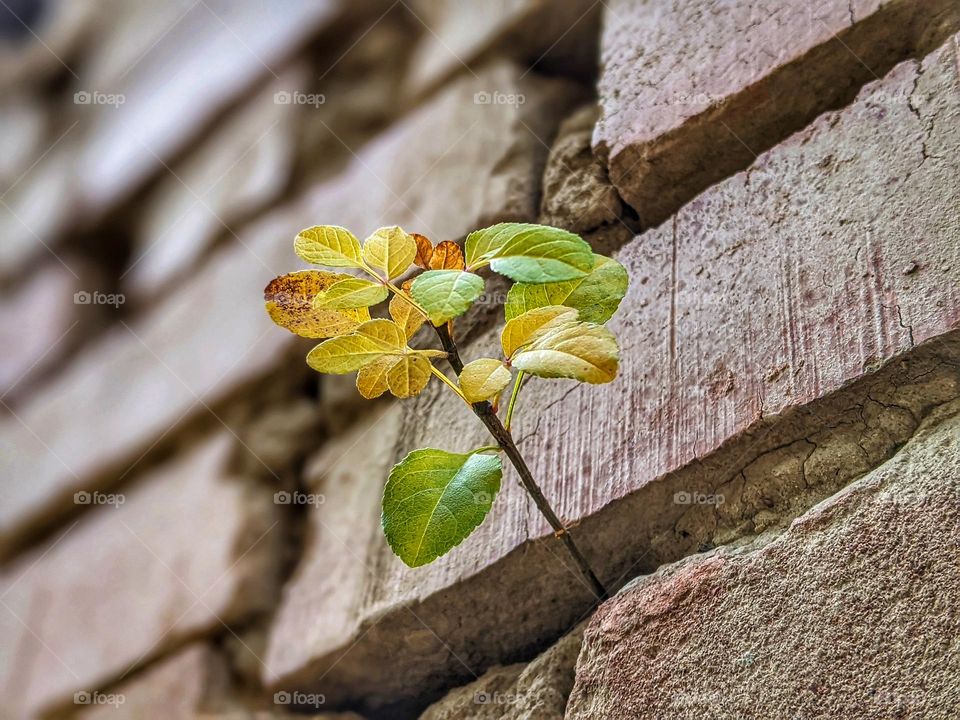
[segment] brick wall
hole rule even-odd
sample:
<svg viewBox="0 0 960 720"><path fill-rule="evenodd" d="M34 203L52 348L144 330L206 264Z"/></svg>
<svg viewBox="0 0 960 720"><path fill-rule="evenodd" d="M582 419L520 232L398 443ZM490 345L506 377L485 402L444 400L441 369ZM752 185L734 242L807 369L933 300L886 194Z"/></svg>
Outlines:
<svg viewBox="0 0 960 720"><path fill-rule="evenodd" d="M958 524L960 513L960 5L945 1L566 0L305 2L50 0L1 8L0 341L0 718L672 718L955 717L960 711ZM623 347L620 378L597 389L544 381L526 395L517 436L536 476L615 597L601 605L570 571L548 527L510 474L482 528L435 564L411 571L390 552L379 529L380 495L389 467L411 449L431 444L457 452L486 443L482 426L433 388L407 402L361 401L348 378L313 375L302 362L309 345L270 324L260 294L269 279L299 266L290 241L302 226L339 223L362 235L389 223L445 240L501 220L550 223L576 232L627 267L632 285L611 325ZM482 302L457 327L468 358L497 345L498 307Z"/></svg>

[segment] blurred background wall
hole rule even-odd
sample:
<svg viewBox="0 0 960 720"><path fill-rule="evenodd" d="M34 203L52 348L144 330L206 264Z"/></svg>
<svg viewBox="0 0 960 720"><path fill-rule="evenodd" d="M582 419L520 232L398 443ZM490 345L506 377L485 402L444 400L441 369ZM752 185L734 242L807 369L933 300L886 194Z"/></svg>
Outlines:
<svg viewBox="0 0 960 720"><path fill-rule="evenodd" d="M839 648L881 653L868 627L836 619L851 603L888 630L931 643L959 634L955 616L926 616L933 587L956 604L960 582L936 544L956 542L956 479L960 233L948 212L960 196L957 8L950 2L808 3L545 0L0 0L0 674L0 718L403 717L451 718L781 717L785 707L863 717L948 709L957 663L912 663L907 645L895 645L864 684ZM411 448L433 443L457 451L485 442L476 421L433 391L405 404L361 401L349 377L317 376L302 361L311 344L271 325L261 293L269 279L302 266L291 249L296 231L315 224L342 224L360 237L394 223L439 242L503 220L549 223L572 230L628 266L632 284L616 326L624 348L621 379L588 397L559 382L531 394L520 436L544 485L610 587L631 586L590 619L596 601L571 575L546 528L509 476L487 524L437 564L412 572L391 555L379 530L379 497L389 467ZM489 276L486 296L457 328L471 357L494 348L505 284ZM936 506L901 501L912 472ZM940 567L906 584L905 567ZM907 667L891 686L882 669ZM852 537L872 539L847 558Z"/></svg>

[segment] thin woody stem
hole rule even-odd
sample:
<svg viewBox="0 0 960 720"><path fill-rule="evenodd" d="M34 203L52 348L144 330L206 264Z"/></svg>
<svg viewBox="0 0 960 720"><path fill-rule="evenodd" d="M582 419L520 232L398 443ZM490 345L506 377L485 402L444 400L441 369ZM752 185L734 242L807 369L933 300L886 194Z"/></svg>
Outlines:
<svg viewBox="0 0 960 720"><path fill-rule="evenodd" d="M569 533L550 505L525 462L510 432L505 428L489 402L482 402L471 405L474 412L483 423L514 466L520 477L522 484L554 531L556 536L562 541L584 579L600 601L607 600L609 594L594 572ZM448 353L448 360L458 376L464 367L457 348L445 324L435 328L444 350Z"/></svg>

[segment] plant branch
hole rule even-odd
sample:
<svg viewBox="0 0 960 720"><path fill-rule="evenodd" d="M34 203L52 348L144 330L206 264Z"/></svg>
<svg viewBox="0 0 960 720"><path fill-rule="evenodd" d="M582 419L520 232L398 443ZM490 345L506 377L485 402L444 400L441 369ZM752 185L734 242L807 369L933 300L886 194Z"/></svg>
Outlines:
<svg viewBox="0 0 960 720"><path fill-rule="evenodd" d="M564 544L581 574L597 597L598 601L606 600L609 596L606 590L575 543L571 535L553 510L526 464L509 431L505 428L489 402L482 402L471 405L474 412L483 423L505 453L519 474L522 484L552 528L555 534ZM448 360L458 376L462 372L463 364L456 346L445 324L435 328L444 350L448 353Z"/></svg>

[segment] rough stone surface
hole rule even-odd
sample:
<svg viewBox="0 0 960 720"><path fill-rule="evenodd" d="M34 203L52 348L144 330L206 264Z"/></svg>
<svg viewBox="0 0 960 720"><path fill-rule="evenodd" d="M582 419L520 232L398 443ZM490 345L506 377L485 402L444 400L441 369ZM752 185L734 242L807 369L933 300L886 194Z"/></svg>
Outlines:
<svg viewBox="0 0 960 720"><path fill-rule="evenodd" d="M805 125L824 110L849 102L862 84L883 76L896 62L932 50L960 27L960 7L950 0L919 4L906 0L871 0L767 3L750 0L715 0L705 3L663 0L641 3L619 0L607 4L602 50L602 75L599 92L604 113L594 136L595 150L607 160L612 181L646 226L659 224L681 205L706 187L751 163L758 154ZM903 103L903 96L889 96L884 105Z"/></svg>
<svg viewBox="0 0 960 720"><path fill-rule="evenodd" d="M693 557L636 581L600 608L588 625L567 718L577 720L593 718L890 717L953 718L960 712L960 662L955 647L960 628L956 607L960 597L960 576L955 553L960 537L960 404L954 403L933 414L912 439L894 458L794 522L781 537L743 549Z"/></svg>
<svg viewBox="0 0 960 720"><path fill-rule="evenodd" d="M595 105L588 105L580 108L560 125L556 141L551 149L543 177L543 196L540 212L540 223L566 228L578 234L589 233L612 224L632 235L622 220L624 208L618 193L609 181L605 168L593 155L590 145L591 138L598 111Z"/></svg>
<svg viewBox="0 0 960 720"><path fill-rule="evenodd" d="M259 292L271 278L299 267L290 242L300 228L314 224L341 223L363 237L383 224L396 223L438 239L464 236L472 228L503 220L535 220L539 178L556 124L578 95L567 83L527 78L519 82L519 69L501 62L486 69L479 79L465 78L369 146L342 177L324 184L246 227L233 244L213 256L203 270L141 320L119 326L81 356L18 416L0 421L0 433L16 451L9 479L0 490L0 548L42 516L53 514L77 488L94 482L105 487L125 473L142 453L192 416L213 412L223 398L282 369L286 352L296 344L299 364L312 343L297 340L268 321ZM520 106L471 104L474 93L488 84L524 89L532 103Z"/></svg>
<svg viewBox="0 0 960 720"><path fill-rule="evenodd" d="M432 90L443 80L456 73L471 73L479 61L494 53L514 58L526 68L534 66L585 76L591 75L596 61L597 39L601 14L599 4L588 0L497 0L481 3L464 0L414 0L406 6L417 20L418 28L426 31L413 56L407 79L407 92L413 96ZM489 93L510 91L491 86L486 89Z"/></svg>
<svg viewBox="0 0 960 720"><path fill-rule="evenodd" d="M520 663L509 666L492 668L474 682L453 691L425 711L419 720L458 720L462 718L473 718L477 720L562 720L574 680L574 670L582 642L583 626L571 632L529 664Z"/></svg>
<svg viewBox="0 0 960 720"><path fill-rule="evenodd" d="M47 543L5 570L2 585L2 665L9 670L2 689L3 706L16 718L69 701L75 691L92 691L130 671L162 651L198 633L220 630L273 603L277 579L276 544L279 538L271 492L234 477L225 466L234 438L224 433L145 476L133 490L121 495L85 495L76 500L89 511Z"/></svg>
<svg viewBox="0 0 960 720"><path fill-rule="evenodd" d="M958 396L960 293L957 219L941 211L957 202L960 97L952 44L924 61L902 64L885 80L867 87L854 105L817 122L681 211L670 225L642 235L617 255L632 277L631 288L611 326L622 342L621 377L612 385L585 389L564 382L540 383L522 396L517 432L533 470L561 516L582 525L573 531L610 584L712 545L779 526L891 455L932 407ZM376 572L357 571L355 556L343 560L364 587L352 630L339 622L329 644L299 642L289 631L273 639L292 659L275 670L288 681L376 704L404 700L415 686L429 692L446 676L466 681L491 665L519 660L569 628L590 605L590 593L580 592L547 528L509 472L486 523L461 545L430 566L411 571L392 555L374 527L364 564ZM390 462L419 446L465 451L488 442L478 421L437 390L403 406L409 417ZM356 476L375 518L386 471ZM467 358L480 356L496 343L492 335L466 351ZM336 592L338 585L309 589L315 599ZM719 492L731 500L721 504L699 499ZM883 99L898 93L910 101L891 105ZM514 618L509 628L498 625L503 616Z"/></svg>

